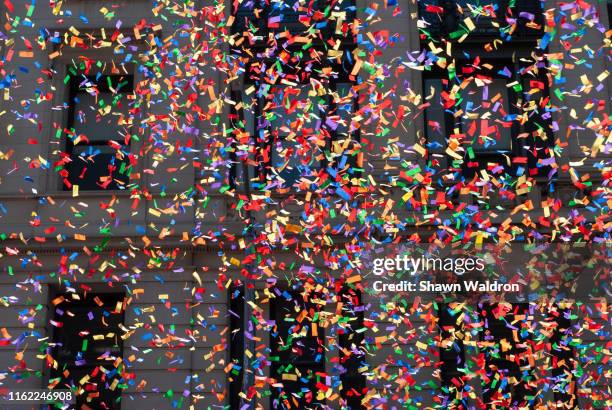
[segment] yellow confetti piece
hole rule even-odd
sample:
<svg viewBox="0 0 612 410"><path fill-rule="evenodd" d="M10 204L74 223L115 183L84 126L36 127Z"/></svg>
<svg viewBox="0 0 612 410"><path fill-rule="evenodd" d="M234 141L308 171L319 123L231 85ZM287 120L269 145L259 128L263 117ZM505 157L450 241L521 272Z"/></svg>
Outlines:
<svg viewBox="0 0 612 410"><path fill-rule="evenodd" d="M477 28L470 17L468 17L463 21L466 26L467 27L469 31L473 31Z"/></svg>
<svg viewBox="0 0 612 410"><path fill-rule="evenodd" d="M354 275L350 277L345 281L350 284L353 283L360 282L362 278L361 279L361 275Z"/></svg>

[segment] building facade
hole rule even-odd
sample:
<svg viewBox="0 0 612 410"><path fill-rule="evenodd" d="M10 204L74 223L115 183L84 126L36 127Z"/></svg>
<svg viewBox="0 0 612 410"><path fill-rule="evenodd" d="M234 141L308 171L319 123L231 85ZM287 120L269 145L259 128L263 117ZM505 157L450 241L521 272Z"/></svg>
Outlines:
<svg viewBox="0 0 612 410"><path fill-rule="evenodd" d="M381 297L351 283L349 261L358 255L356 238L438 241L443 244L462 232L474 241L591 240L593 232L609 230L608 202L603 201L610 158L610 7L604 2L559 3L521 0L483 5L478 18L465 20L458 11L471 5L458 1L313 2L275 8L268 2L60 1L42 5L18 0L3 3L0 33L0 144L1 304L0 388L39 388L71 382L81 386L79 404L95 408L363 408L609 408L610 352L608 309L591 301L575 311L561 305L548 309L511 304L512 317L544 321L555 311L554 327L536 343L562 344L563 330L603 320L603 330L578 327L579 345L538 356L529 338L492 321L478 341L466 337L468 324L497 316L498 306L463 307ZM571 355L586 346L596 356L577 371ZM537 374L555 368L545 377L561 379L559 391L541 389ZM486 349L503 339L510 343L495 363ZM500 18L517 20L500 37ZM479 138L467 150L451 148L469 138ZM516 178L505 182L495 166L503 167ZM495 380L512 380L500 389ZM498 369L478 375L477 368ZM452 80L472 76L473 83ZM450 236L439 235L442 224Z"/></svg>

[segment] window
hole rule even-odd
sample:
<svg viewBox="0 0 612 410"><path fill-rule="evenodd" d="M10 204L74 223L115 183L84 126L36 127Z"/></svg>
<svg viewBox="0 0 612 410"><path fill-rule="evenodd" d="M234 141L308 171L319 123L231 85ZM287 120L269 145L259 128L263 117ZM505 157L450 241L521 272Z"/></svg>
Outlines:
<svg viewBox="0 0 612 410"><path fill-rule="evenodd" d="M366 409L361 402L366 394L366 389L365 376L360 374L359 370L365 363L365 355L361 348L364 338L363 333L357 331L364 328L364 307L361 298L361 291L347 286L343 286L337 296L337 302L342 304L341 310L342 314L338 322L339 328L338 333L340 353L340 359L339 363L343 371L340 378L342 382L341 396L344 403L343 407L352 410Z"/></svg>
<svg viewBox="0 0 612 410"><path fill-rule="evenodd" d="M317 155L309 136L320 136L325 133L321 121L329 104L328 99L324 96L311 95L310 91L308 86L295 87L287 86L273 86L266 100L260 101L261 105L267 105L268 110L264 109L260 124L268 135L270 166L269 171L278 175L282 181L283 185L293 185L302 176L319 169L321 165L321 160Z"/></svg>
<svg viewBox="0 0 612 410"><path fill-rule="evenodd" d="M129 105L129 98L133 90L133 75L86 75L80 70L68 67L69 89L67 102L68 108L68 118L66 126L68 133L65 150L66 154L61 161L65 168L59 173L63 178L64 189L72 190L73 185L78 185L79 190L108 190L125 189L128 183L132 164L129 159L130 136Z"/></svg>
<svg viewBox="0 0 612 410"><path fill-rule="evenodd" d="M254 180L254 171L257 164L254 160L254 152L253 150L255 138L255 111L257 107L250 104L251 100L244 91L232 91L232 100L236 103L232 107L232 112L230 115L230 125L232 128L232 133L229 139L230 143L229 154L229 184L230 188L240 191L245 191L249 189Z"/></svg>
<svg viewBox="0 0 612 410"><path fill-rule="evenodd" d="M612 1L610 0L608 0L607 3L607 11L608 25L608 29L612 29Z"/></svg>
<svg viewBox="0 0 612 410"><path fill-rule="evenodd" d="M257 88L255 83L246 84L244 91L233 93L235 105L230 119L233 141L229 157L232 166L229 175L230 187L239 187L249 183L256 190L275 188L284 189L314 182L323 167L330 173L332 178L354 178L359 174L360 159L359 134L351 123L357 104L357 94L351 81L332 78L326 85L316 80L288 85L263 85ZM256 147L252 153L248 151L251 146Z"/></svg>
<svg viewBox="0 0 612 410"><path fill-rule="evenodd" d="M542 163L542 159L550 156L548 151L552 140L550 125L550 114L546 109L549 103L547 81L544 71L545 61L532 56L512 60L500 58L482 61L477 57L472 61L456 60L456 78L445 70L435 69L424 72L423 91L426 105L424 112L425 134L433 166L445 168L461 168L464 176L470 177L482 169L495 173L503 171L531 175L547 175L550 170L549 164ZM462 162L445 154L450 137L461 144L466 151Z"/></svg>
<svg viewBox="0 0 612 410"><path fill-rule="evenodd" d="M475 153L509 153L512 148L512 141L511 124L507 120L509 113L510 104L508 89L506 80L491 77L486 84L478 84L471 81L463 91L463 99L461 105L461 109L463 113L461 127L471 140L471 147ZM480 108L484 106L488 109L484 113ZM484 116L489 116L485 120Z"/></svg>
<svg viewBox="0 0 612 410"><path fill-rule="evenodd" d="M229 317L230 332L229 336L230 356L232 367L228 375L229 383L229 400L230 408L235 409L241 408L241 398L239 395L243 390L243 385L244 351L245 347L244 342L244 322L243 318L244 312L244 285L237 285L233 284L230 288L229 293L230 308Z"/></svg>
<svg viewBox="0 0 612 410"><path fill-rule="evenodd" d="M233 129L231 146L226 150L229 167L227 184L230 188L248 190L280 190L285 192L291 187L302 189L314 183L327 184L345 179L351 180L360 173L361 158L358 129L351 122L358 104L357 80L351 74L354 62L350 52L357 46L353 30L356 9L354 0L293 0L287 1L237 0L232 3L231 29L234 36L231 52L244 63L243 86L233 92L234 109L230 114L230 124ZM335 40L335 47L330 47L330 40ZM282 49L277 46L283 41Z"/></svg>
<svg viewBox="0 0 612 410"><path fill-rule="evenodd" d="M483 37L502 37L508 41L516 38L521 39L526 38L533 39L542 34L543 13L539 0L516 0L512 1L504 0L500 1L486 0L477 1L471 0L431 0L429 1L419 1L419 17L422 21L421 26L425 29L420 39L429 41L438 39L442 36L452 40L482 41Z"/></svg>
<svg viewBox="0 0 612 410"><path fill-rule="evenodd" d="M440 350L439 348L441 367L441 385L444 398L441 404L446 407L460 406L463 398L463 391L464 383L462 379L464 375L462 371L465 366L465 349L463 341L463 312L459 303L455 303L447 304L439 303L438 312L438 323L440 335Z"/></svg>
<svg viewBox="0 0 612 410"><path fill-rule="evenodd" d="M271 408L313 408L324 404L325 400L318 397L317 393L325 383L321 380L325 371L325 333L323 328L319 326L319 315L322 310L322 305L315 302L322 296L312 291L283 290L271 301L271 319L276 324L270 335L271 341L271 377L277 380L272 386Z"/></svg>
<svg viewBox="0 0 612 410"><path fill-rule="evenodd" d="M424 112L425 135L430 156L430 166L443 169L448 168L448 159L445 152L448 145L448 136L452 133L453 125L453 119L451 110L452 106L452 101L449 107L450 98L447 91L449 83L448 76L441 70L435 69L423 73L423 96L427 105Z"/></svg>
<svg viewBox="0 0 612 410"><path fill-rule="evenodd" d="M77 403L79 409L83 405L93 408L120 410L120 393L124 382L113 362L122 357L123 346L119 327L124 321L124 295L120 293L103 293L63 294L51 292L52 326L52 356L57 362L57 366L51 369L49 384L59 389L76 387Z"/></svg>
<svg viewBox="0 0 612 410"><path fill-rule="evenodd" d="M529 363L529 357L533 354L527 341L529 337L529 317L528 304L496 303L492 304L484 303L479 305L481 320L484 325L484 331L480 334L485 356L485 376L483 380L483 400L486 407L492 409L522 408L531 406L530 400L535 398L537 390Z"/></svg>
<svg viewBox="0 0 612 410"><path fill-rule="evenodd" d="M550 339L551 349L551 356L552 380L551 386L554 394L555 408L578 408L577 398L575 387L576 380L574 375L575 368L574 353L571 345L572 339L571 317L572 311L569 303L565 305L555 305L549 312L549 322L554 323L553 333Z"/></svg>
<svg viewBox="0 0 612 410"><path fill-rule="evenodd" d="M346 37L349 30L349 25L354 20L356 11L354 0L339 0L333 1L311 0L267 1L261 0L235 0L233 4L233 15L235 20L232 26L232 32L241 34L249 32L257 36L264 36L269 32L282 32L287 31L292 34L305 33L311 32L313 28L322 35L329 36L339 36Z"/></svg>

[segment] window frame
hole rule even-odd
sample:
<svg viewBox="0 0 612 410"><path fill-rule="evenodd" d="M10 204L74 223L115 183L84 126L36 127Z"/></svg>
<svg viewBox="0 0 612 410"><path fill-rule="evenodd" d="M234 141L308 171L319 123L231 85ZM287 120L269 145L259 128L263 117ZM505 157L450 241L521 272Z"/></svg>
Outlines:
<svg viewBox="0 0 612 410"><path fill-rule="evenodd" d="M449 91L449 80L447 74L445 77L446 71L437 66L432 66L432 69L422 71L422 93L424 104L426 101L432 104L430 100L425 100L425 97L429 95L429 90L426 84L428 80L440 80L442 87L442 91L447 92ZM440 149L440 151L435 151L428 149L429 156L434 156L431 154L442 154L442 158L444 159L444 163L439 166L443 168L448 168L451 164L449 155L444 152L448 144L449 137L454 127L453 115L449 112L448 108L443 110L444 118L444 122L445 136L444 134L445 143ZM425 143L429 144L431 139L429 133L429 119L430 115L426 106L423 110L424 134ZM436 96L431 98L436 98Z"/></svg>
<svg viewBox="0 0 612 410"><path fill-rule="evenodd" d="M519 125L513 119L510 129L510 150L474 150L474 159L470 160L467 156L467 149L468 145L466 145L466 155L462 164L462 174L465 176L472 176L481 169L486 169L488 163L494 163L505 164L505 160L504 155L513 158L521 155L518 138L520 131ZM489 75L492 73L486 73L491 80L498 79L505 80L508 93L508 101L504 104L508 115L519 115L516 105L518 100L516 93L508 89L508 85L516 80L514 76L509 78L499 75ZM478 138L478 136L468 137L463 123L466 113L464 112L458 120L457 127L464 136L464 142L471 141L469 146L473 147L474 142L469 138ZM511 61L507 59L491 59L495 62L493 71ZM458 61L457 68L457 74L463 68L472 64L466 60ZM462 91L462 97L467 97L467 92L464 88ZM511 164L510 169L514 172L516 167ZM463 106L457 108L463 110ZM479 165L473 166L474 162Z"/></svg>
<svg viewBox="0 0 612 410"><path fill-rule="evenodd" d="M258 191L264 189L270 181L272 174L273 155L276 150L276 144L284 137L269 131L274 127L270 124L266 127L261 126L262 107L269 103L271 92L267 97L261 98L257 96L258 85L271 85L271 89L280 85L266 83L261 77L245 79L241 89L232 91L232 99L237 103L231 108L229 125L234 129L238 122L242 121L246 128L247 122L244 108L237 109L236 105L242 102L242 92L253 86L255 90L248 98L255 99L252 110L253 122L253 134L248 134L249 145L255 147L255 153L250 153L247 161L239 160L235 154L236 146L236 132L233 132L232 149L229 155L230 165L228 173L228 183L231 188L236 188L243 184L243 191ZM330 91L324 96L329 99L327 103L327 109L319 111L322 132L327 133L325 151L318 154L323 156L316 169L319 170L334 166L335 160L329 161L324 153L331 153L334 142L340 141L341 137L336 131L329 128L325 124L328 112L337 115L338 105L332 98L332 93L338 93L338 84L351 84L353 114L358 111L361 93L355 91L355 87L360 80L356 77L353 81L339 64L332 64L334 71L338 73L337 78L324 77L329 82L323 85ZM359 127L351 131L348 123L349 130L350 144L361 146L361 133ZM359 165L359 154L355 153L346 159L342 170L350 171L353 164ZM275 186L276 191L293 190L299 182L300 174L294 182L288 181L281 186ZM311 77L297 84L300 87L310 88L310 79L319 80L323 77ZM351 178L359 177L361 171L357 170ZM260 137L267 128L265 141ZM342 161L342 157L348 154L339 154L337 160ZM248 170L248 177L245 178L245 164ZM314 172L316 167L310 167ZM247 73L251 72L250 65ZM267 153L268 159L264 160ZM260 180L253 183L256 179Z"/></svg>
<svg viewBox="0 0 612 410"><path fill-rule="evenodd" d="M286 387L287 382L278 377L281 365L279 351L279 345L277 340L280 336L275 337L274 334L278 334L279 323L287 316L280 314L282 308L279 298L284 298L282 293L287 293L291 295L292 301L299 300L302 307L317 307L319 313L324 312L324 308L320 305L309 302L303 300L302 293L296 290L286 287L277 288L281 293L270 299L269 305L270 309L269 314L270 320L275 322L274 329L271 331L269 344L270 348L270 356L274 356L280 359L276 361L272 361L269 369L270 377L283 384L282 392L288 394ZM310 370L315 374L318 372L326 373L325 347L326 341L325 337L326 333L326 329L321 326L317 326L318 333L315 339L321 341L320 347L322 359L318 362L311 360L304 360L297 363L291 362L292 365L300 370L304 374L303 370ZM277 408L274 403L281 398L279 388L271 387L270 404L270 408ZM313 393L312 400L308 405L314 405L319 404L324 406L326 402L325 398L321 401L316 399L316 389L309 390ZM313 376L308 385L316 383L316 375ZM290 301L287 305L295 306ZM314 296L309 293L309 299ZM289 358L287 361L282 363L289 363ZM301 383L299 381L291 383ZM319 321L322 319L319 315Z"/></svg>
<svg viewBox="0 0 612 410"><path fill-rule="evenodd" d="M528 133L528 138L532 138L532 131L527 127L535 121L531 119L524 124L518 124L517 119L513 119L510 129L511 147L508 151L474 151L474 159L469 159L467 150L459 167L453 167L453 158L443 153L447 166L443 167L451 170L460 171L461 175L467 178L471 178L481 169L487 169L487 163L496 163L505 167L510 172L516 172L518 166L522 165L526 168L525 173L529 173L531 169L537 169L536 177L545 174L549 166L538 168L532 155L523 147L524 143L518 136ZM535 77L520 73L526 67L540 63L540 61L522 62L520 58L531 57L526 50L519 49L513 58L502 53L498 56L488 58L480 62L480 66L490 64L493 68L481 73L492 80L499 79L506 81L506 86L516 81L522 86L524 80L532 79L543 83L544 87L540 93L542 98L550 98L550 90L546 74L541 72ZM442 80L443 91L448 92L455 86L461 84L455 80L451 81L446 70L434 65L431 70L425 70L422 75L422 82L423 96L427 95L426 81L430 79L438 79ZM512 87L508 87L508 102L504 104L508 115L522 115L526 113L520 103L525 104L528 90L514 91ZM463 127L463 116L455 118L451 112L445 109L445 117L446 139L453 135L456 128L464 136L463 145L467 148L468 137ZM539 138L533 143L540 149L551 148L553 141L553 134L550 128L551 119L542 117L546 114L540 111L537 115L545 130L547 137L545 144ZM472 62L463 58L455 59L457 78L463 77L462 69L471 66ZM430 141L427 107L423 108L424 136L426 143ZM499 67L514 67L511 77L502 76L498 71ZM527 164L516 164L514 159L527 156ZM473 77L480 72L476 70L467 76ZM456 111L463 108L456 105L451 110ZM506 156L512 161L508 168ZM547 61L543 56L541 62L547 65ZM465 90L461 90L463 99L463 94ZM544 112L544 107L539 109ZM443 149L435 154L440 154Z"/></svg>
<svg viewBox="0 0 612 410"><path fill-rule="evenodd" d="M235 364L240 367L235 375L232 368L231 374L227 375L233 379L228 381L229 389L229 403L231 408L240 408L242 401L239 393L243 392L244 358L244 319L242 316L244 312L245 298L245 283L240 284L232 283L228 290L229 310L229 331L228 335L229 341L229 356L230 362Z"/></svg>
<svg viewBox="0 0 612 410"><path fill-rule="evenodd" d="M97 187L86 185L77 184L79 176L75 175L73 171L76 165L76 161L81 161L74 152L77 147L101 147L108 146L110 140L89 140L89 142L76 144L69 138L65 137L65 152L71 161L64 165L63 169L67 171L68 175L63 180L62 185L63 191L69 191L73 189L64 182L67 181L72 185L79 185L79 191L115 191L126 190L131 178L128 172L124 175L119 174L119 169L122 163L126 163L128 167L131 166L127 155L122 161L116 158L115 165L118 169L113 172L113 179L106 188L101 187L98 180L95 184ZM75 98L80 94L85 94L80 90L79 85L86 79L92 81L98 85L98 89L105 91L110 90L107 81L108 78L115 79L119 82L127 81L126 90L122 94L127 95L134 92L135 80L135 76L133 73L127 74L101 74L97 80L95 75L87 75L79 72L77 76L71 76L68 87L67 100L68 107L67 114L66 127L70 130L75 129L76 119L76 105ZM119 175L124 183L125 188L119 188L119 184L115 180ZM131 148L131 141L126 147L122 143L122 147L129 149ZM128 132L132 130L133 125L128 128ZM67 71L71 70L68 66ZM127 98L125 103L128 103ZM114 141L118 139L111 139Z"/></svg>
<svg viewBox="0 0 612 410"><path fill-rule="evenodd" d="M59 41L52 41L53 45L51 52L58 52L59 56L49 61L49 70L52 74L52 82L55 89L53 93L53 106L48 123L43 125L43 132L46 136L41 148L46 152L48 158L53 158L52 168L56 170L65 149L65 136L62 131L62 138L58 138L58 127L64 128L68 122L68 110L65 103L68 98L69 88L64 82L69 67L84 58L95 59L104 65L101 70L102 74L113 74L117 72L123 75L129 75L133 77L134 88L138 89L145 75L137 69L136 62L140 54L148 49L148 43L153 41L153 37L163 38L163 31L152 32L149 28L140 31L140 38L136 39L124 48L112 47L99 47L102 40L102 29L107 33L118 32L124 36L134 36L131 28L118 30L113 27L102 27L98 26L85 30L80 30L82 38L87 39L82 43L72 44L72 34L65 30L51 30L49 36ZM150 132L148 128L139 126L139 120L147 117L149 109L145 103L138 107L138 114L131 128L133 134L137 129L140 141L131 140L130 151L139 156L131 174L136 180L141 178L143 169L146 165L147 157L138 155ZM57 172L48 172L40 191L60 196L66 195L63 179ZM110 193L119 196L130 196L130 190L101 190L79 191L79 197L96 197ZM116 61L118 55L122 55L119 51L123 53L131 52L134 56L130 62L113 66L111 62Z"/></svg>
<svg viewBox="0 0 612 410"><path fill-rule="evenodd" d="M451 397L451 389L455 389L458 393L464 391L451 382L453 378L461 378L465 375L458 370L466 365L466 347L462 339L455 338L454 345L447 349L440 345L439 352L441 365L440 370L440 380L442 386L449 389L447 405L456 398ZM461 327L457 326L458 318L466 313L460 309L454 317L449 311L452 307L452 303L437 302L438 327L440 342L452 336L451 333L464 332L463 325ZM456 344L458 351L452 352Z"/></svg>
<svg viewBox="0 0 612 410"><path fill-rule="evenodd" d="M432 39L444 37L453 42L458 42L461 37L451 38L451 34L459 31L464 25L464 17L471 17L464 12L462 17L456 7L457 0L431 0L426 2L418 1L418 19L430 23L426 28ZM539 4L538 0L517 0L515 7L513 17L520 21L512 35L511 41L529 41L541 36L544 30L544 10L540 7L540 13L534 13ZM483 24L482 19L495 23L502 27L507 25L506 18L508 17L506 11L510 2L509 0L490 1L499 7L495 13L495 17L479 16L471 19L476 28L468 34L462 43L476 43L489 41L493 38L499 37L499 30L491 24ZM519 15L522 10L535 14L534 23L540 25L539 29L526 28L528 21ZM438 13L426 10L425 6L441 7L444 11L437 17ZM421 40L430 41L426 39L426 34L421 31Z"/></svg>
<svg viewBox="0 0 612 410"><path fill-rule="evenodd" d="M485 374L488 376L493 373L491 366L506 372L505 377L513 377L517 379L517 383L512 386L509 382L505 388L507 393L511 394L509 408L522 408L528 402L527 397L529 392L526 381L522 378L521 366L505 358L492 358L488 352L489 349L495 349L499 347L503 338L505 340L513 346L504 355L516 355L521 356L522 351L517 347L517 343L512 338L507 326L503 326L499 322L498 318L494 324L490 319L494 318L493 310L499 307L499 303L480 302L478 306L478 313L481 323L487 324L479 334L481 342L486 342L485 330L489 330L490 334L494 342L494 347L483 347L485 354ZM491 391L491 384L487 383L483 379L482 386L482 399L485 406L492 409L507 408L506 403L499 404L491 403L492 398L498 390L499 386L495 386L496 390ZM510 314L513 318L516 313L529 315L529 303L511 303L512 310ZM536 369L530 368L531 373Z"/></svg>
<svg viewBox="0 0 612 410"><path fill-rule="evenodd" d="M59 286L49 286L48 295L48 306L49 316L56 321L61 321L63 316L58 316L56 308L66 301L64 301L54 306L53 301L60 296L64 296L66 300L70 300L69 304L73 303L82 305L86 308L94 303L93 298L102 296L118 302L123 299L125 304L126 294L124 291L117 291L105 289L103 290L98 286L85 292L77 292L82 299L86 293L89 303L82 303L71 298L72 293L61 290ZM109 362L95 359L90 360L93 356L86 357L87 362L85 366L78 366L60 362L58 340L60 331L58 327L52 325L47 320L46 329L51 341L55 345L48 347L53 358L58 361L58 369L47 368L45 372L45 379L48 385L51 379L61 378L57 388L67 388L60 385L63 378L60 372L60 367L64 365L68 369L76 368L80 370L87 369L94 369L99 366L107 366ZM121 326L125 324L125 309L122 309L117 326L114 330L117 343L117 356L122 358L125 352L123 340L121 337ZM98 392L105 390L109 392L110 396L116 398L109 405L111 410L120 410L122 406L122 391L118 388L112 391L108 389L98 388ZM77 395L76 403L89 404L83 395ZM93 329L106 329L108 332L108 328L99 327ZM87 323L88 330L91 330L91 325ZM101 310L105 307L95 306ZM102 396L97 397L101 400ZM65 326L61 329L67 329Z"/></svg>
<svg viewBox="0 0 612 410"><path fill-rule="evenodd" d="M566 341L568 332L571 336L572 320L566 317L572 314L572 306L569 304L563 307L558 304L554 304L554 310L549 310L549 318L555 325L553 332L549 340L551 347L551 360L556 360L555 366L551 366L551 373L553 392L553 396L555 404L562 403L566 408L578 408L578 397L575 384L576 378L574 372L575 368L574 349L571 345L567 346L567 350L561 349L555 349L554 345ZM563 384L560 379L563 374L570 374L569 382L574 384L574 391L568 392L559 391L556 387ZM562 368L558 366L560 359L566 362ZM569 400L571 407L567 406ZM553 311L557 314L552 313Z"/></svg>
<svg viewBox="0 0 612 410"><path fill-rule="evenodd" d="M349 324L347 331L342 334L338 333L338 340L340 365L346 368L346 372L340 375L343 388L340 393L347 406L352 410L361 410L366 408L361 403L363 397L366 395L364 391L367 387L365 375L359 373L359 366L366 360L365 353L362 357L351 355L345 355L343 349L349 349L352 343L360 347L365 339L364 333L354 331L364 327L364 310L363 295L361 290L344 285L340 289L336 296L338 302L343 303L343 311L347 311ZM351 303L349 307L346 306L345 295L351 299ZM355 395L354 390L361 391L361 396Z"/></svg>
<svg viewBox="0 0 612 410"><path fill-rule="evenodd" d="M299 22L291 22L295 27L282 26L276 27L269 27L268 20L271 16L272 7L268 1L256 0L250 0L255 3L253 9L260 9L259 17L255 16L252 10L240 10L239 6L235 11L233 5L231 7L231 15L235 18L230 31L232 35L248 36L247 32L247 24L253 25L257 31L253 45L262 45L270 35L277 35L284 32L288 32L291 36L300 35L306 35L309 27L315 24L312 20L309 25L304 25ZM328 38L338 39L344 42L357 43L353 35L349 41L345 36L337 35L335 28L328 24L319 29L319 33L323 38L330 39ZM341 0L351 2L346 7L345 12L350 14L345 21L349 24L355 21L357 17L356 0ZM323 43L323 40L317 36L312 38L316 45ZM322 2L324 6L328 3L321 0L309 0L308 3L313 2ZM338 0L334 0L334 4L338 4ZM299 12L291 13L299 16ZM315 13L318 9L313 9ZM301 0L294 0L298 2Z"/></svg>

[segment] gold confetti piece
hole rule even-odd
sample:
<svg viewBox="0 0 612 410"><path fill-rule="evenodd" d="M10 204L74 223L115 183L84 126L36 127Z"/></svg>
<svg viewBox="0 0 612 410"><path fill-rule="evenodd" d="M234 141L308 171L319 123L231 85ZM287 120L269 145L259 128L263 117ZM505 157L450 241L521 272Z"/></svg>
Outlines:
<svg viewBox="0 0 612 410"><path fill-rule="evenodd" d="M202 283L202 282L200 277L198 273L196 272L198 271L194 271L192 274L192 275L197 282L201 287Z"/></svg>
<svg viewBox="0 0 612 410"><path fill-rule="evenodd" d="M362 278L361 279L361 275L354 275L350 277L345 281L348 283L353 283L360 282Z"/></svg>
<svg viewBox="0 0 612 410"><path fill-rule="evenodd" d="M55 307L56 306L61 303L65 300L64 296L59 296L54 299L53 299L52 303Z"/></svg>
<svg viewBox="0 0 612 410"><path fill-rule="evenodd" d="M419 144L415 144L414 146L413 144L413 149L423 157L424 157L426 152L425 148L424 148Z"/></svg>
<svg viewBox="0 0 612 410"><path fill-rule="evenodd" d="M301 227L298 225L290 224L288 224L285 226L287 231L298 234L301 232Z"/></svg>
<svg viewBox="0 0 612 410"><path fill-rule="evenodd" d="M609 72L610 71L606 70L605 71L598 75L597 78L598 82L602 82L609 76Z"/></svg>
<svg viewBox="0 0 612 410"><path fill-rule="evenodd" d="M298 378L297 375L293 374L289 374L285 373L282 376L282 380L293 381L297 381Z"/></svg>

